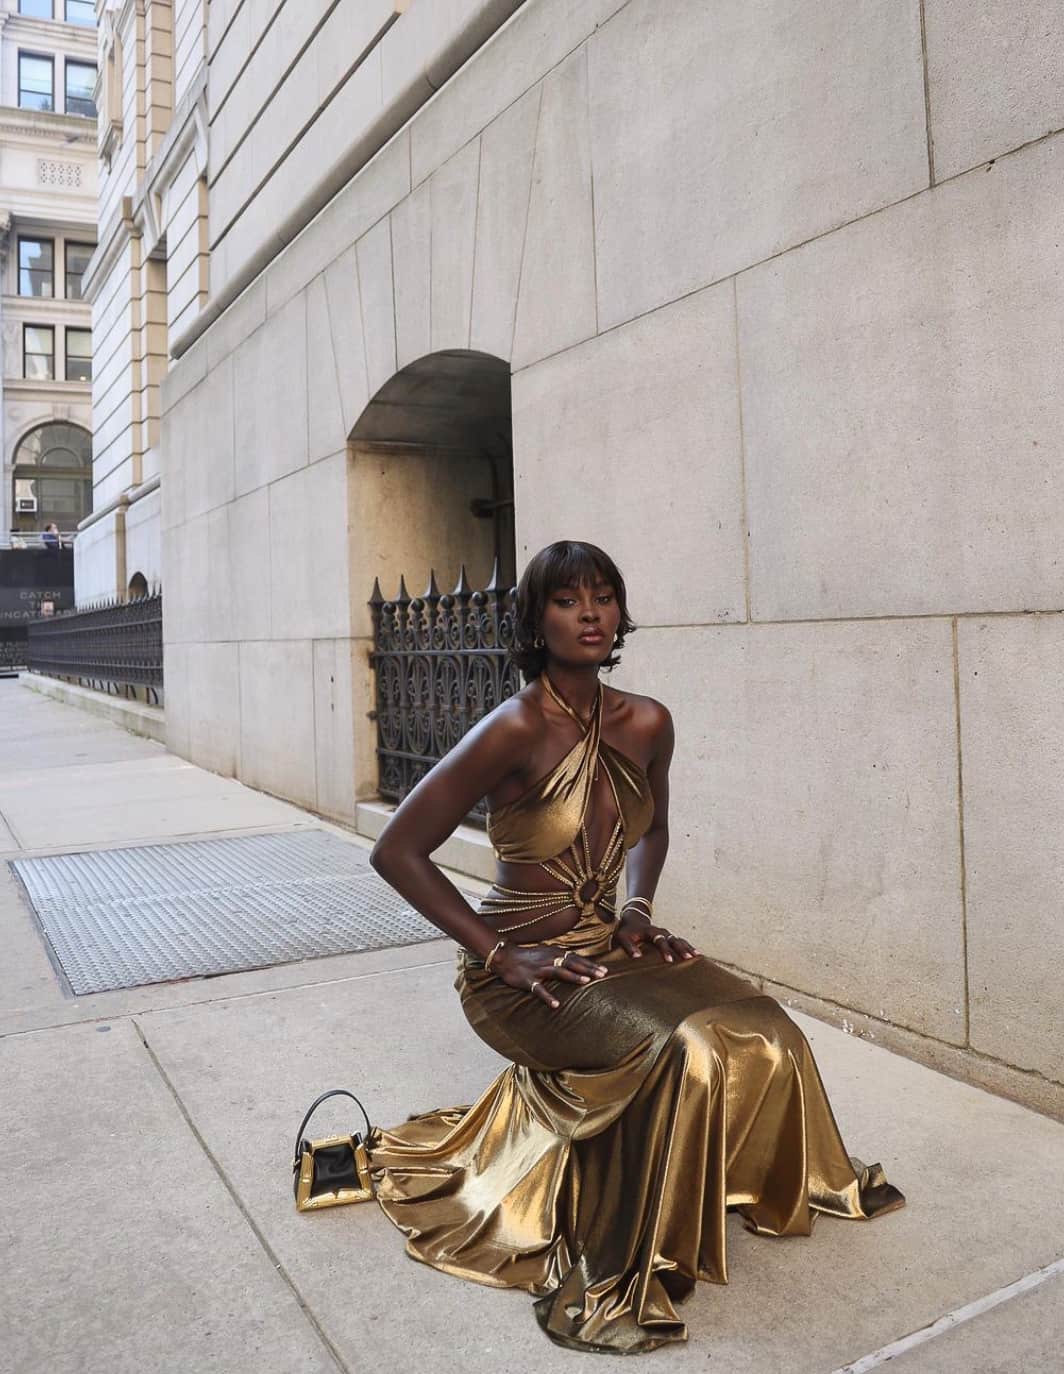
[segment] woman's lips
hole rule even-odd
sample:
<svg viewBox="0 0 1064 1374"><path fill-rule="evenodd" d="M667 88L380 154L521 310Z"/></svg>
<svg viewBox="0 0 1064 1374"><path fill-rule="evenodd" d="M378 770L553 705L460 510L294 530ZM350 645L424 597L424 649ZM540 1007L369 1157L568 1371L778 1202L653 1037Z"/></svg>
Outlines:
<svg viewBox="0 0 1064 1374"><path fill-rule="evenodd" d="M578 636L580 642L591 643L597 643L602 641L606 637L600 632L587 632Z"/></svg>

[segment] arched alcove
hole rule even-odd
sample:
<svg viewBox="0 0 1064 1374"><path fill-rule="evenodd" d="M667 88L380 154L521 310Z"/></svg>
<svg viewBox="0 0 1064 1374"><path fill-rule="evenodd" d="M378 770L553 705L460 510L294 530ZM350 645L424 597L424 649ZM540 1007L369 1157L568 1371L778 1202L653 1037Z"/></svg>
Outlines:
<svg viewBox="0 0 1064 1374"><path fill-rule="evenodd" d="M374 396L349 435L349 529L352 610L357 636L371 641L374 630L368 603L376 581L386 599L399 596L401 580L413 597L433 587L448 594L466 573L460 605L475 606L488 617L499 603L497 590L478 598L497 571L496 589L511 586L515 578L514 497L510 366L502 359L477 352L443 351L418 359L394 375ZM456 637L455 624L445 624L453 598L431 596L419 606L434 621L432 629L422 616L407 653L384 652L373 673L356 680L354 699L356 794L360 800L400 795L504 692L498 649L477 652L472 625ZM378 738L378 723L399 719L411 738L400 743ZM396 748L405 756L395 772Z"/></svg>
<svg viewBox="0 0 1064 1374"><path fill-rule="evenodd" d="M128 599L135 600L147 597L149 589L147 580L142 573L138 571L133 574L128 583Z"/></svg>
<svg viewBox="0 0 1064 1374"><path fill-rule="evenodd" d="M441 587L454 584L463 563L472 586L485 586L497 558L501 582L508 583L515 577L515 558L510 370L507 362L490 355L466 351L444 351L425 356L400 370L380 389L363 412L350 435L353 556L352 568L362 567L368 576L367 595L376 577L387 595L394 594L401 573L412 589L421 590L433 569Z"/></svg>

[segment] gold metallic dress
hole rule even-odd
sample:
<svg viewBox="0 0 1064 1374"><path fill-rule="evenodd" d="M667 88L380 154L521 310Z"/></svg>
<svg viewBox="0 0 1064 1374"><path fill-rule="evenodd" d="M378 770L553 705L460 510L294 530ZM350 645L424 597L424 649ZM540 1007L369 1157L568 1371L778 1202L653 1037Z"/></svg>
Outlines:
<svg viewBox="0 0 1064 1374"><path fill-rule="evenodd" d="M505 929L519 929L558 909L561 895L579 912L574 928L546 942L597 959L610 973L588 984L550 983L560 1009L505 983L469 953L460 956L456 987L473 1030L511 1063L472 1106L435 1110L380 1133L372 1152L375 1187L382 1210L406 1236L409 1255L447 1273L489 1285L525 1288L534 1295L537 1321L553 1341L577 1349L628 1355L687 1338L675 1308L700 1279L727 1282L725 1215L736 1208L749 1230L769 1236L808 1235L817 1211L855 1220L895 1209L905 1202L876 1165L866 1167L846 1153L808 1043L776 1001L704 957L667 964L649 949L637 960L613 944L613 893L623 856L649 828L654 806L644 771L600 738L601 690L586 734L554 768L516 801L491 813L488 832L500 860L541 864L567 886L563 894L495 889L480 910L533 916ZM599 764L607 775L624 844L611 861L609 844L593 869L584 825ZM596 905L593 882L607 889Z"/></svg>

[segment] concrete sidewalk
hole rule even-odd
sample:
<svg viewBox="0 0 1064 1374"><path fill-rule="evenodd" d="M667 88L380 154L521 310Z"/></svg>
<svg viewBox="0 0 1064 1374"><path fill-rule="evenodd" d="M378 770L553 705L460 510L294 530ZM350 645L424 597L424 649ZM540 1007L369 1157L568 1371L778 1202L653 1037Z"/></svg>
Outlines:
<svg viewBox="0 0 1064 1374"><path fill-rule="evenodd" d="M452 992L454 952L446 940L81 998L65 997L19 885L0 861L0 1088L10 1149L0 1205L0 1370L14 1374L294 1374L298 1371L540 1374L545 1369L601 1368L595 1357L562 1351L540 1335L526 1295L468 1285L409 1262L400 1237L371 1204L301 1217L292 1206L289 1166L292 1137L308 1100L325 1086L352 1086L383 1125L438 1105L471 1101L500 1063L469 1031ZM730 1286L701 1285L685 1309L690 1343L645 1357L654 1368L752 1374L825 1374L886 1364L907 1374L1027 1374L1064 1368L1064 1126L797 1015L813 1044L848 1146L866 1161L878 1159L909 1198L908 1209L867 1226L821 1219L812 1238L774 1243L730 1225ZM0 858L323 825L317 817L186 764L155 744L26 690L18 681L0 681Z"/></svg>

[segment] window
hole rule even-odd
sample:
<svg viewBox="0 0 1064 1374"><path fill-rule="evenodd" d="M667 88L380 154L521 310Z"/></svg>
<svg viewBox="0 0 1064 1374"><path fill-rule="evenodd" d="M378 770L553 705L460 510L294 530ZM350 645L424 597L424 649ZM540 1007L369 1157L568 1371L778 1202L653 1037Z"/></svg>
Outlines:
<svg viewBox="0 0 1064 1374"><path fill-rule="evenodd" d="M95 0L65 0L65 15L67 22L93 27L96 27Z"/></svg>
<svg viewBox="0 0 1064 1374"><path fill-rule="evenodd" d="M91 330L84 329L66 328L66 381L88 382L92 380L92 347Z"/></svg>
<svg viewBox="0 0 1064 1374"><path fill-rule="evenodd" d="M22 108L46 111L54 111L54 75L52 58L19 52L19 104Z"/></svg>
<svg viewBox="0 0 1064 1374"><path fill-rule="evenodd" d="M24 530L42 529L54 521L63 530L73 530L92 510L91 471L92 443L90 434L79 427L63 422L50 422L32 431L22 439L15 451L13 467L16 525ZM31 500L37 509L20 514L20 499L28 506Z"/></svg>
<svg viewBox="0 0 1064 1374"><path fill-rule="evenodd" d="M18 242L19 256L19 296L50 297L54 296L54 245L52 240L20 237Z"/></svg>
<svg viewBox="0 0 1064 1374"><path fill-rule="evenodd" d="M19 0L18 12L23 16L47 19L53 19L53 0Z"/></svg>
<svg viewBox="0 0 1064 1374"><path fill-rule="evenodd" d="M23 376L28 379L52 380L55 376L54 359L54 327L25 324L24 328L23 343L24 365Z"/></svg>
<svg viewBox="0 0 1064 1374"><path fill-rule="evenodd" d="M67 299L76 300L82 299L82 279L89 261L95 249L95 245L73 242L68 240L65 245L65 293Z"/></svg>
<svg viewBox="0 0 1064 1374"><path fill-rule="evenodd" d="M96 109L93 96L95 87L97 70L95 65L67 60L65 67L66 97L66 112L92 118L96 118Z"/></svg>

